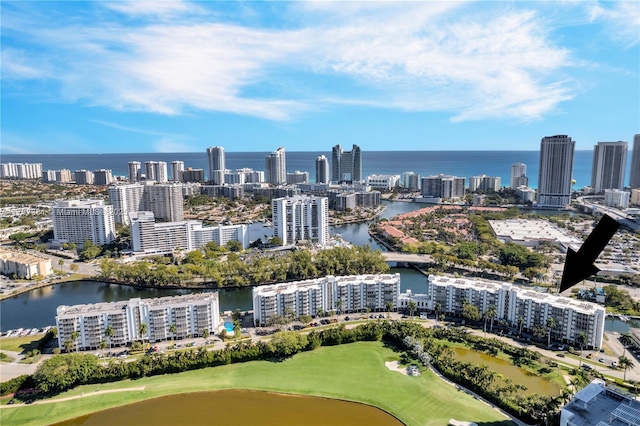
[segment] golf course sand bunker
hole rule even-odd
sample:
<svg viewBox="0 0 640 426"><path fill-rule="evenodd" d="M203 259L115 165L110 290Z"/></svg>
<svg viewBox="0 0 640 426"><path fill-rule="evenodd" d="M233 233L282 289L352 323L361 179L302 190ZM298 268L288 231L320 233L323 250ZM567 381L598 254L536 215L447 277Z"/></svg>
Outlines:
<svg viewBox="0 0 640 426"><path fill-rule="evenodd" d="M402 366L399 361L391 361L389 362L385 362L385 365L389 370L398 372L405 375L408 375L406 368L406 367Z"/></svg>

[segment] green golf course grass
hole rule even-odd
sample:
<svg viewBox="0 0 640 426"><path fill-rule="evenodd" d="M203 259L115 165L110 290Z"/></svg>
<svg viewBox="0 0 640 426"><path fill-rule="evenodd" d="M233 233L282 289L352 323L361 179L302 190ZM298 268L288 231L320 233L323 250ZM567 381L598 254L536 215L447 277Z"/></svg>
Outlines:
<svg viewBox="0 0 640 426"><path fill-rule="evenodd" d="M387 411L408 425L446 425L451 418L492 426L513 425L504 415L443 381L427 370L420 377L410 377L387 369L384 362L400 359L400 354L378 342L359 342L332 347L322 347L314 351L302 353L281 362L259 361L217 367L181 373L106 384L82 386L55 397L60 398L88 394L92 392L145 386L145 391L110 393L49 404L36 403L28 406L12 408L5 405L0 410L0 425L30 425L49 424L112 407L160 396L179 393L226 389L250 389L337 398L369 404Z"/></svg>

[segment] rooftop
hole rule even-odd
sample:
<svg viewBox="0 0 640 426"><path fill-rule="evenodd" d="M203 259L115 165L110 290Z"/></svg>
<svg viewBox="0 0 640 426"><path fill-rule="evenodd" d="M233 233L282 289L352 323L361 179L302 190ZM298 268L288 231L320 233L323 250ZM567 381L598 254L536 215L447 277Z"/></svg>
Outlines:
<svg viewBox="0 0 640 426"><path fill-rule="evenodd" d="M616 426L640 426L640 402L618 390L607 386L601 379L597 379L577 393L569 403L563 408L563 412L568 412L573 415L570 419L571 424L577 426L595 426L599 425Z"/></svg>

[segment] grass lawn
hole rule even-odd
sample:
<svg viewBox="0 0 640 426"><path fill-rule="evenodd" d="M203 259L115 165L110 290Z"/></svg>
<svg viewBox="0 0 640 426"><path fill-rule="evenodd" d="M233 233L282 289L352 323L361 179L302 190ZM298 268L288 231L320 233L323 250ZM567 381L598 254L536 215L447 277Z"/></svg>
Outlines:
<svg viewBox="0 0 640 426"><path fill-rule="evenodd" d="M44 334L37 334L39 335L34 335L19 337L12 337L4 338L0 339L0 350L11 351L22 353L25 353L33 349L37 349L39 341L44 337Z"/></svg>
<svg viewBox="0 0 640 426"><path fill-rule="evenodd" d="M387 369L383 362L400 359L400 355L379 342L360 342L341 346L323 347L311 352L302 353L282 362L259 361L204 369L182 373L107 384L82 386L59 396L58 398L90 393L99 390L116 389L145 386L145 391L113 393L50 404L37 404L16 408L1 407L0 412L0 425L29 425L55 422L111 407L168 394L234 388L263 390L329 397L362 402L379 407L396 416L407 425L444 425L452 418L493 426L512 425L503 415L488 406L441 380L428 370L419 377L410 377Z"/></svg>

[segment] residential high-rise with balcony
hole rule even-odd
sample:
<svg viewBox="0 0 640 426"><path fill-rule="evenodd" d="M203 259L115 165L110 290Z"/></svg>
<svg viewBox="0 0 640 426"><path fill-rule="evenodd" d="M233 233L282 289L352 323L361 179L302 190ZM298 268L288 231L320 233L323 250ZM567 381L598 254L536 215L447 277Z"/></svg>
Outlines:
<svg viewBox="0 0 640 426"><path fill-rule="evenodd" d="M185 166L183 161L172 161L171 164L171 180L175 182L181 182L182 180L182 173L185 169Z"/></svg>
<svg viewBox="0 0 640 426"><path fill-rule="evenodd" d="M295 244L297 241L304 240L312 241L324 246L329 241L328 222L328 200L326 197L304 196L295 196L291 197L285 197L272 200L272 219L274 232L274 236L281 239L283 245Z"/></svg>
<svg viewBox="0 0 640 426"><path fill-rule="evenodd" d="M81 184L92 185L94 182L94 175L92 171L81 169L83 170L75 170L74 175L76 185L77 184Z"/></svg>
<svg viewBox="0 0 640 426"><path fill-rule="evenodd" d="M159 183L163 183L168 182L168 176L167 163L160 161L146 161L145 164L146 175L146 179L155 181Z"/></svg>
<svg viewBox="0 0 640 426"><path fill-rule="evenodd" d="M130 183L132 184L120 185L113 185L108 188L109 201L113 208L115 222L120 224L129 225L129 212L145 211L144 204L144 192L145 186L138 183Z"/></svg>
<svg viewBox="0 0 640 426"><path fill-rule="evenodd" d="M253 287L253 302L254 318L256 325L268 325L271 320L292 313L297 318L302 315L316 316L320 312L338 311L347 313L360 312L368 308L372 311L387 311L387 303L391 304L393 310L397 309L400 292L400 274L386 274L372 275L330 276L302 281Z"/></svg>
<svg viewBox="0 0 640 426"><path fill-rule="evenodd" d="M315 183L330 183L330 172L329 161L325 155L319 155L316 160L315 165L316 174L315 177Z"/></svg>
<svg viewBox="0 0 640 426"><path fill-rule="evenodd" d="M362 160L360 147L354 144L351 151L344 151L339 144L332 148L332 181L337 182L345 182L350 183L362 181Z"/></svg>
<svg viewBox="0 0 640 426"><path fill-rule="evenodd" d="M628 144L627 142L617 141L619 142L598 142L594 149L591 183L591 188L595 193L599 193L607 189L615 189L622 190L624 187L624 182L626 170L626 163Z"/></svg>
<svg viewBox="0 0 640 426"><path fill-rule="evenodd" d="M124 301L70 306L62 305L57 308L56 320L59 347L65 348L65 341L70 339L75 341L73 349L90 350L99 348L101 342L105 337L105 331L109 326L113 331L113 337L106 337L108 346L123 346L135 340L147 339L151 342L200 336L206 331L212 334L217 333L220 323L219 301L217 292L210 292L148 299L134 298ZM140 334L142 324L146 324L146 334ZM175 332L171 332L172 323L175 325ZM77 333L77 339L72 338L73 333Z"/></svg>
<svg viewBox="0 0 640 426"><path fill-rule="evenodd" d="M113 206L104 204L102 200L67 200L59 202L51 208L51 213L54 235L54 241L61 243L67 242L82 245L88 240L97 245L103 245L111 243L115 240L115 224L113 210Z"/></svg>
<svg viewBox="0 0 640 426"><path fill-rule="evenodd" d="M281 147L265 157L265 174L266 182L273 185L282 185L286 183L286 163L285 148Z"/></svg>
<svg viewBox="0 0 640 426"><path fill-rule="evenodd" d="M460 177L441 174L427 177L422 177L421 182L421 194L425 197L429 197L451 199L457 199L463 197L465 193L465 177Z"/></svg>
<svg viewBox="0 0 640 426"><path fill-rule="evenodd" d="M25 179L38 179L42 178L43 172L41 163L2 163L0 166L0 177L4 178Z"/></svg>
<svg viewBox="0 0 640 426"><path fill-rule="evenodd" d="M501 178L484 175L478 176L473 176L469 178L469 192L484 191L492 191L496 192L500 190L501 184Z"/></svg>
<svg viewBox="0 0 640 426"><path fill-rule="evenodd" d="M141 170L141 163L138 161L130 161L132 162L128 162L128 178L129 182L136 182L140 180Z"/></svg>
<svg viewBox="0 0 640 426"><path fill-rule="evenodd" d="M105 186L111 184L113 180L112 171L110 170L104 169L94 170L94 184L97 185Z"/></svg>
<svg viewBox="0 0 640 426"><path fill-rule="evenodd" d="M515 189L522 186L528 186L528 179L526 175L527 171L527 166L523 163L515 163L511 165L510 182L510 188Z"/></svg>
<svg viewBox="0 0 640 426"><path fill-rule="evenodd" d="M640 134L636 134L634 137L632 156L631 164L630 185L631 188L634 189L640 188Z"/></svg>
<svg viewBox="0 0 640 426"><path fill-rule="evenodd" d="M557 135L542 138L541 142L538 187L538 207L559 209L567 206L570 202L575 142L568 135Z"/></svg>
<svg viewBox="0 0 640 426"><path fill-rule="evenodd" d="M223 147L219 146L213 146L206 149L208 160L208 180L214 185L224 185L225 161L225 152Z"/></svg>
<svg viewBox="0 0 640 426"><path fill-rule="evenodd" d="M174 183L164 183L166 184L147 185L144 190L144 205L146 210L153 212L155 218L164 221L171 222L182 221L184 218L184 213L182 189L182 185Z"/></svg>

